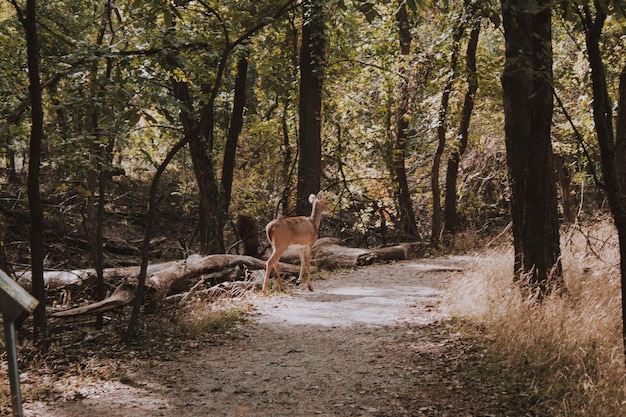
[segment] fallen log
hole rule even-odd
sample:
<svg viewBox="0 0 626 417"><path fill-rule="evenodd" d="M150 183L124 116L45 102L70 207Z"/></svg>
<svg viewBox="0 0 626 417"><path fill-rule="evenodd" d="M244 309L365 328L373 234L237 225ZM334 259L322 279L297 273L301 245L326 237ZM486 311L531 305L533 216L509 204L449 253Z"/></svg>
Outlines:
<svg viewBox="0 0 626 417"><path fill-rule="evenodd" d="M360 266L368 265L379 262L410 259L422 255L426 252L428 245L424 243L403 243L398 245L386 247L368 249L360 248L353 248L344 246L339 239L333 238L322 238L317 240L313 247L313 263L319 267L325 269L353 268ZM288 251L284 257L293 262L297 259L297 251Z"/></svg>
<svg viewBox="0 0 626 417"><path fill-rule="evenodd" d="M168 266L153 273L146 279L146 286L156 290L156 299L165 297L173 283L185 277L199 276L205 274L237 266L252 269L265 269L265 261L249 256L241 255L218 254L205 256L193 255L182 261L175 261ZM300 267L284 263L280 265L281 270L291 273L298 273Z"/></svg>
<svg viewBox="0 0 626 417"><path fill-rule="evenodd" d="M135 294L135 285L123 284L118 286L112 295L101 301L91 304L66 310L58 311L50 313L50 317L73 317L88 314L95 314L116 309L129 304L134 300Z"/></svg>
<svg viewBox="0 0 626 417"><path fill-rule="evenodd" d="M217 254L205 256L191 255L187 259L149 265L146 279L147 303L158 304L171 294L186 293L182 295L175 295L174 300L185 302L194 294L213 296L230 288L249 288L255 286L254 282L234 286L223 282L236 281L237 277L245 275L244 270L264 270L267 262L254 257L243 255ZM313 246L313 263L318 267L326 269L349 268L385 261L409 259L424 251L428 245L417 243L405 243L395 246L371 249L351 248L342 245L340 240L332 238L321 238ZM121 281L112 295L104 300L88 305L52 313L51 317L71 317L80 315L100 313L127 305L133 301L139 273L139 266L111 268L104 270L105 281L116 279ZM73 271L45 271L44 280L48 288L60 289L66 286L92 282L95 277L95 269ZM282 273L299 274L300 266L282 262L278 264ZM30 273L23 273L18 281L23 286L30 287ZM286 251L283 258L287 260L299 259L296 250ZM213 287L206 290L197 290L200 286L199 280L214 283Z"/></svg>
<svg viewBox="0 0 626 417"><path fill-rule="evenodd" d="M82 270L72 270L68 271L62 270L50 270L44 272L44 284L47 289L52 290L57 290L74 285L78 286L87 285L97 278L96 269L84 269ZM122 279L139 276L140 266L129 266L131 267L105 268L103 272L105 281L112 281L116 279ZM31 271L20 271L16 273L18 284L30 291L32 284L32 276ZM150 265L148 268L148 274L165 267L170 264L168 263Z"/></svg>
<svg viewBox="0 0 626 417"><path fill-rule="evenodd" d="M265 262L253 257L242 255L217 254L205 256L193 255L184 260L174 261L162 264L153 265L146 279L147 296L147 303L157 304L167 296L172 288L180 281L209 274L215 276L220 275L232 277L231 269L237 267L241 270L245 267L249 269L265 269ZM125 278L124 282L118 287L112 295L104 300L95 303L66 310L52 313L52 317L70 317L79 315L100 313L118 308L131 303L134 298L137 278L134 267L128 270L133 273ZM298 266L281 263L281 269L287 272L296 274L300 271Z"/></svg>
<svg viewBox="0 0 626 417"><path fill-rule="evenodd" d="M184 260L179 260L149 265L147 272L148 277L153 275L160 271L170 270L185 270L184 265L189 264L192 271L198 269L192 265L203 264L207 267L217 270L225 267L237 265L245 265L251 269L265 269L265 261L250 256L217 254L208 256L192 255ZM68 271L58 270L44 271L44 284L48 290L59 290L74 285L78 286L89 285L97 276L95 269L85 269ZM105 281L112 282L138 278L140 266L127 266L129 267L106 268L103 272ZM30 271L16 272L18 284L30 291L32 288ZM299 267L285 263L280 263L280 269L290 273L295 273L299 272Z"/></svg>

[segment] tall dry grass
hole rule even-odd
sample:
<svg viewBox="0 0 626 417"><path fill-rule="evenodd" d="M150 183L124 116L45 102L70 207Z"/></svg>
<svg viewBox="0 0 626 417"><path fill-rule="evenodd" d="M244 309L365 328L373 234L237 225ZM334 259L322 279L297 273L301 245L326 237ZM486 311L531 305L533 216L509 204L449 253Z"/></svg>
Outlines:
<svg viewBox="0 0 626 417"><path fill-rule="evenodd" d="M569 295L564 297L554 295L540 302L526 298L512 283L513 254L510 248L494 250L481 255L474 268L452 286L444 302L448 313L453 317L468 319L480 326L492 353L489 357L508 376L510 395L518 395L526 406L537 411L537 415L607 417L626 416L626 374L623 355L619 266L619 256L616 233L611 223L605 220L584 228L577 227L566 230L562 240L562 259Z"/></svg>

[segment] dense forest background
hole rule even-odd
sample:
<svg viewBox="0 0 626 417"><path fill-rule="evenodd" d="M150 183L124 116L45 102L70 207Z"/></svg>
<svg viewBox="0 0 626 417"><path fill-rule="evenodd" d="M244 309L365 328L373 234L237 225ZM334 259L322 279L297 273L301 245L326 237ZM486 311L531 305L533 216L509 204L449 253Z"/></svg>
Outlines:
<svg viewBox="0 0 626 417"><path fill-rule="evenodd" d="M237 220L252 218L261 228L277 215L307 214L307 194L322 189L334 213L323 223L324 235L339 237L349 246L371 247L403 241L427 241L435 247L459 248L475 237L498 234L511 222L504 113L501 77L505 69L505 37L500 3L487 1L268 1L100 1L37 1L0 3L0 114L0 146L3 174L0 205L3 248L2 267L9 271L29 269L34 256L48 269L119 266L123 261L115 255L129 251L139 256L143 236L166 237L167 243L151 253L152 258L177 259L192 253L215 253L241 250ZM593 109L595 91L588 57L589 39L595 16L604 15L598 38L611 111L616 109L621 70L624 66L624 24L620 2L564 3L557 7L542 2L531 14L548 11L551 21L554 110L551 120L552 182L559 185L559 217L570 223L609 208L600 189L601 151ZM40 118L41 148L33 147L33 114ZM35 250L27 225L42 232L41 250ZM29 111L35 106L33 84L41 88L41 113ZM41 226L31 216L39 195ZM155 224L150 224L148 208L153 210ZM35 61L39 81L33 83Z"/></svg>
<svg viewBox="0 0 626 417"><path fill-rule="evenodd" d="M24 358L34 366L59 358L60 369L83 369L68 362L61 338L74 339L85 357L93 357L84 328L70 329L63 315L105 298L115 308L134 303L132 313L118 309L104 320L101 311L86 324L99 334L103 357L110 354L107 343L134 347L166 339L158 336L142 338L165 322L180 319L182 301L215 273L200 262L171 311L154 309L154 271L147 266L180 265L189 270L193 260L231 260L224 253L236 254L247 266L229 272L251 289L248 266L261 272L269 247L263 227L277 216L309 215L308 195L321 191L332 212L322 222L320 236L338 238L333 249L355 247L379 250L409 246L427 253L456 253L503 243L504 251L487 253L479 271L470 271L448 291L454 325L476 333L477 345L489 345L488 373L505 375L521 398L533 404L548 403L557 415L623 415L626 333L626 25L624 1L616 0L575 1L477 0L0 0L0 268L17 280L28 277L28 288L41 303L18 337L36 342L21 347ZM52 290L43 274L90 268L82 285Z"/></svg>

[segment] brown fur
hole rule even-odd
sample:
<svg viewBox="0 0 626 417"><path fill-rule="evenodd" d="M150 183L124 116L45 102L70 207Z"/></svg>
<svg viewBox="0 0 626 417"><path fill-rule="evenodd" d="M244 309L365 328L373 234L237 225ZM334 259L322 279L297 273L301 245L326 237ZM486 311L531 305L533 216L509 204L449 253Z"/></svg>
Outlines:
<svg viewBox="0 0 626 417"><path fill-rule="evenodd" d="M273 249L273 253L268 260L266 266L266 274L263 286L263 294L267 296L271 270L275 271L280 290L284 292L284 286L280 275L278 263L281 255L291 246L297 246L301 264L300 273L298 281L301 282L306 264L307 272L307 283L308 289L312 291L312 287L310 277L310 266L313 244L317 240L319 227L323 213L324 214L330 213L330 209L323 199L323 194L321 191L316 195L310 194L309 200L313 205L310 217L303 216L280 218L274 220L268 223L266 227L266 232Z"/></svg>

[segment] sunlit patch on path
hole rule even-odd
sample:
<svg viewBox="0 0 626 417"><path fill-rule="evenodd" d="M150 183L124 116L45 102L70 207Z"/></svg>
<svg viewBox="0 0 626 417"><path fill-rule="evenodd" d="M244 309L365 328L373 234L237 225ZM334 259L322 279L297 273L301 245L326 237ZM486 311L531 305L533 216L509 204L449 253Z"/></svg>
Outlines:
<svg viewBox="0 0 626 417"><path fill-rule="evenodd" d="M299 289L292 295L280 295L259 301L259 322L276 322L291 325L347 326L356 325L393 325L402 322L413 322L418 321L425 325L430 321L423 309L432 308L443 291L450 272L462 271L466 259L447 258L425 262L405 262L372 266L356 271L343 271L333 275L332 280L315 280L315 291L311 293ZM424 273L433 274L426 279ZM357 282L353 276L359 277Z"/></svg>

